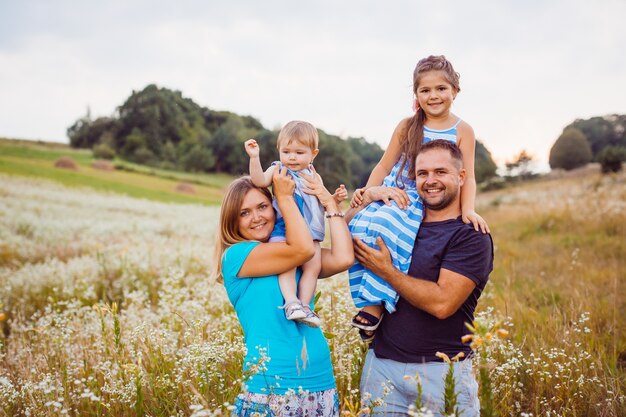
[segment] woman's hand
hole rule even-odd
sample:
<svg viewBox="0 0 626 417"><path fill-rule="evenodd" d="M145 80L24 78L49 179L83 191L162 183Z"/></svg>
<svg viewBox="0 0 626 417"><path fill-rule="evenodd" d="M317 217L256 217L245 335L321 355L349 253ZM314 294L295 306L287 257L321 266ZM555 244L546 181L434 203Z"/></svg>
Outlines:
<svg viewBox="0 0 626 417"><path fill-rule="evenodd" d="M467 224L472 223L476 231L480 231L483 233L490 233L490 230L485 220L473 210L462 211L462 218L463 222Z"/></svg>
<svg viewBox="0 0 626 417"><path fill-rule="evenodd" d="M331 193L324 186L320 176L316 172L315 168L311 167L313 175L308 175L301 172L300 175L304 180L306 189L301 190L307 194L316 196L327 212L329 208L337 211L338 205Z"/></svg>
<svg viewBox="0 0 626 417"><path fill-rule="evenodd" d="M287 172L288 172L286 167L279 170L278 168L274 169L272 180L273 186L273 192L274 196L277 200L288 197L291 198L293 195L295 188L295 182Z"/></svg>
<svg viewBox="0 0 626 417"><path fill-rule="evenodd" d="M367 189L363 195L363 201L368 204L373 201L383 201L387 205L391 205L391 200L395 201L399 208L406 209L410 203L409 198L405 191L396 187L374 186Z"/></svg>

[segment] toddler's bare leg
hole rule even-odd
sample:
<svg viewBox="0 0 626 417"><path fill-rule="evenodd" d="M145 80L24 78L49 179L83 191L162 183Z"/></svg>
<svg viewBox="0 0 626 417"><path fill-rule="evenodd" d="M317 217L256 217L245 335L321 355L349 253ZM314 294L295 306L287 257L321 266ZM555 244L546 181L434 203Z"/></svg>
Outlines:
<svg viewBox="0 0 626 417"><path fill-rule="evenodd" d="M315 241L315 253L313 257L302 266L302 275L298 287L298 293L300 301L305 305L309 305L314 297L317 282L321 269L321 250L319 242Z"/></svg>
<svg viewBox="0 0 626 417"><path fill-rule="evenodd" d="M278 279L280 289L286 304L298 301L296 281L296 270L295 268L286 272L279 274Z"/></svg>

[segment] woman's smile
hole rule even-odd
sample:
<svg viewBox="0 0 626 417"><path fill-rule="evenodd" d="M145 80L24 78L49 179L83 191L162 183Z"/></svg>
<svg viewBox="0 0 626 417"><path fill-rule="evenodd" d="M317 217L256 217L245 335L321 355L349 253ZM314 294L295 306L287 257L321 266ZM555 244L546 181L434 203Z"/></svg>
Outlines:
<svg viewBox="0 0 626 417"><path fill-rule="evenodd" d="M244 198L240 211L239 226L242 236L247 239L264 242L268 239L273 229L275 222L275 213L270 200L262 193L256 189L251 189Z"/></svg>

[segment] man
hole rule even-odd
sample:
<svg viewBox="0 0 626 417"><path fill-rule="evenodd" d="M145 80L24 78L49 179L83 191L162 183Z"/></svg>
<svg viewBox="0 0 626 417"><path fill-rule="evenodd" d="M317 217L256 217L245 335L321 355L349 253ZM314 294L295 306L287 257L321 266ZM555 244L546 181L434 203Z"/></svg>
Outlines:
<svg viewBox="0 0 626 417"><path fill-rule="evenodd" d="M493 265L493 247L490 235L476 232L471 224L464 224L461 218L460 190L466 174L462 166L462 156L458 147L449 141L435 140L422 145L416 159L416 186L425 206L425 216L416 238L410 267L406 275L393 267L388 249L380 236L377 241L380 250L368 246L358 239L354 241L356 259L366 268L387 281L398 293L397 311L384 317L376 331L374 340L365 362L361 382L363 406L368 406L375 398L382 398L385 404L371 411L387 415L407 415L409 406L415 403L417 396L416 373L422 388L422 401L432 412L441 413L443 404L444 380L448 367L435 353L442 352L452 358L460 352L464 353L466 359L454 364L459 409L464 417L479 416L479 408L476 381L472 373L471 348L460 340L464 335L470 333L464 324L473 322L477 301L486 284ZM364 204L381 199L390 192L382 187L372 187L366 191ZM391 392L384 386L391 386Z"/></svg>

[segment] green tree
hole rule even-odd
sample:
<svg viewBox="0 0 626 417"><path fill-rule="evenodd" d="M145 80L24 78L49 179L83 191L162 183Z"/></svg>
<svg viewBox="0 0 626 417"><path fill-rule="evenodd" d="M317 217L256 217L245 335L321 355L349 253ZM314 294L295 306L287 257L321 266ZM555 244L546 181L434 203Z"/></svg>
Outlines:
<svg viewBox="0 0 626 417"><path fill-rule="evenodd" d="M577 119L565 128L564 131L570 128L575 128L581 131L589 141L594 159L596 160L600 152L607 146L621 146L626 147L626 115L611 114L613 115L593 117L589 119Z"/></svg>
<svg viewBox="0 0 626 417"><path fill-rule="evenodd" d="M512 160L505 163L506 168L510 175L519 177L521 179L527 179L531 177L532 173L530 169L530 164L534 158L534 156L525 150L521 150Z"/></svg>
<svg viewBox="0 0 626 417"><path fill-rule="evenodd" d="M367 182L372 171L381 158L384 152L377 144L368 142L363 138L348 138L347 141L350 151L350 168L352 175L351 182L345 185L352 189L364 186Z"/></svg>
<svg viewBox="0 0 626 417"><path fill-rule="evenodd" d="M196 144L186 153L182 156L181 160L183 168L187 171L198 172L210 172L215 163L215 158L210 149L199 144Z"/></svg>
<svg viewBox="0 0 626 417"><path fill-rule="evenodd" d="M592 149L583 132L575 128L567 128L556 141L550 151L549 162L551 169L560 168L570 170L584 165L592 160Z"/></svg>
<svg viewBox="0 0 626 417"><path fill-rule="evenodd" d="M601 165L602 173L619 172L622 168L623 163L626 162L626 147L618 146L607 146L600 152L597 158Z"/></svg>
<svg viewBox="0 0 626 417"><path fill-rule="evenodd" d="M475 155L475 177L477 183L481 183L495 176L496 176L497 166L493 160L491 154L481 141L477 140L476 142Z"/></svg>
<svg viewBox="0 0 626 417"><path fill-rule="evenodd" d="M88 115L79 119L71 126L67 130L67 134L70 141L70 146L77 148L93 148L93 146L101 142L101 139L105 136L117 131L118 127L117 121L113 118L105 117L101 117L94 120L91 120L89 115Z"/></svg>
<svg viewBox="0 0 626 417"><path fill-rule="evenodd" d="M343 140L336 136L328 135L323 131L318 128L319 142L319 154L314 163L315 168L323 179L324 184L331 193L341 184L345 184L349 188L353 188L350 166L350 149L347 143Z"/></svg>

